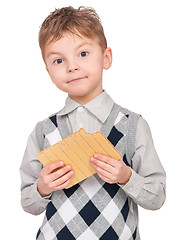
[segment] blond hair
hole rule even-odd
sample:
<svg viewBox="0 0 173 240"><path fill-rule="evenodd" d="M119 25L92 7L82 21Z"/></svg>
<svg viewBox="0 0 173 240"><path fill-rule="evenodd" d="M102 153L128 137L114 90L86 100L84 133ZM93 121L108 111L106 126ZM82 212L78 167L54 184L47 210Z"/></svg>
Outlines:
<svg viewBox="0 0 173 240"><path fill-rule="evenodd" d="M39 46L40 46L43 58L45 61L45 54L44 56L45 48L46 44L48 44L61 38L64 33L66 32L70 32L74 34L80 35L88 38L95 39L99 42L98 43L103 51L107 48L107 43L101 21L98 15L94 9L92 8L84 7L80 7L76 9L70 6L69 7L65 7L63 8L57 9L48 16L44 21L41 26L39 33Z"/></svg>

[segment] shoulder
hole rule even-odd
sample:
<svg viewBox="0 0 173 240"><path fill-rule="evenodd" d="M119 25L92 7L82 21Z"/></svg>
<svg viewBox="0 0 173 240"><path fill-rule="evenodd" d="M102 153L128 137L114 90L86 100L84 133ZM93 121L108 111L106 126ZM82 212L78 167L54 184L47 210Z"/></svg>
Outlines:
<svg viewBox="0 0 173 240"><path fill-rule="evenodd" d="M53 132L57 130L58 126L57 125L57 121L56 116L57 118L57 113L53 113L55 114L52 114L46 118L38 122L35 127L35 134L38 142L41 143L42 143L42 139L44 139L46 135L47 136Z"/></svg>
<svg viewBox="0 0 173 240"><path fill-rule="evenodd" d="M126 156L129 163L130 163L133 156L135 152L135 148L136 136L137 128L139 121L140 117L141 118L140 114L138 114L123 107L120 107L119 112L116 119L115 124L116 127L118 127L118 129L125 129L123 130L125 137L126 135Z"/></svg>
<svg viewBox="0 0 173 240"><path fill-rule="evenodd" d="M129 116L130 115L141 115L133 111L122 106L120 106L120 112L121 112L125 115Z"/></svg>
<svg viewBox="0 0 173 240"><path fill-rule="evenodd" d="M46 118L40 121L36 124L36 128L42 129L43 130L49 126L51 124L52 126L52 122L57 128L57 121L56 120L58 112L57 112L55 113L54 113L50 115Z"/></svg>
<svg viewBox="0 0 173 240"><path fill-rule="evenodd" d="M123 114L127 117L129 121L128 126L128 130L131 138L132 133L133 135L133 139L135 136L135 142L137 139L137 141L141 138L151 138L151 131L148 123L145 118L144 118L139 114L137 113L122 107L121 106L119 114L121 115Z"/></svg>
<svg viewBox="0 0 173 240"><path fill-rule="evenodd" d="M133 127L133 128L135 127L136 128L139 118L140 120L141 115L128 109L123 107L119 105L118 104L119 108L119 111L117 117L118 122L121 118L126 117L126 119L129 119L127 120L129 123L129 127Z"/></svg>
<svg viewBox="0 0 173 240"><path fill-rule="evenodd" d="M136 121L136 125L137 131L140 131L141 133L144 132L150 133L150 128L148 123L146 119L144 118L143 117L141 114L137 113L126 108L120 106L119 116L120 115L125 115L128 119L129 117L131 122Z"/></svg>
<svg viewBox="0 0 173 240"><path fill-rule="evenodd" d="M149 125L147 121L146 122L146 118L145 120L141 115L138 122L138 126L137 126L139 130L148 131L150 131Z"/></svg>
<svg viewBox="0 0 173 240"><path fill-rule="evenodd" d="M137 125L136 136L136 143L147 142L153 141L152 139L152 135L149 125L146 120L142 117L140 117Z"/></svg>

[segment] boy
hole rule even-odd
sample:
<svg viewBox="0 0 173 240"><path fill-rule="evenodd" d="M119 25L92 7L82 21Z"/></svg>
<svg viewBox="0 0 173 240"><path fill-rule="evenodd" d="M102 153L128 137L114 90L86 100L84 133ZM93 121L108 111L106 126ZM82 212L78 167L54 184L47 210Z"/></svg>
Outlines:
<svg viewBox="0 0 173 240"><path fill-rule="evenodd" d="M137 204L147 209L159 209L165 201L165 173L156 153L149 128L146 122L141 116L119 106L112 99L102 88L102 77L103 69L110 69L112 61L112 53L107 44L103 29L98 16L94 10L89 8L83 8L75 9L71 7L57 9L46 18L41 27L39 35L39 42L46 68L54 84L60 89L68 93L68 97L64 108L43 121L38 123L29 138L23 161L21 165L21 174L22 182L21 189L23 210L36 215L46 211L43 223L37 234L37 239L58 240L68 240L75 239L88 240L103 239L107 240L116 239L126 240L131 239L140 239L138 228L138 215ZM120 161L97 153L91 159L91 164L95 169L97 173L69 189L65 189L69 184L74 174L70 166L64 166L63 160L45 167L39 162L36 156L39 152L75 132L84 127L86 132L94 133L99 130L110 140L123 157Z"/></svg>

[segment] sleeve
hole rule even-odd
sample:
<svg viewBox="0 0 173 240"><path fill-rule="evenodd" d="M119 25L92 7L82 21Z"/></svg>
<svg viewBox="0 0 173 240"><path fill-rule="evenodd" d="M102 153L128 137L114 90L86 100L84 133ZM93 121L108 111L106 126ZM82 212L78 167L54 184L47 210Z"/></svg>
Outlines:
<svg viewBox="0 0 173 240"><path fill-rule="evenodd" d="M47 205L50 201L50 196L49 196L45 198L42 197L37 190L37 180L39 177L40 170L42 169L42 165L36 156L40 151L39 145L37 141L36 134L36 127L33 132L29 136L27 144L22 163L21 164L20 170L21 180L21 204L24 210L29 213L36 215L40 214L45 210Z"/></svg>
<svg viewBox="0 0 173 240"><path fill-rule="evenodd" d="M135 203L146 209L155 210L159 209L163 204L165 200L166 196L166 175L156 152L149 127L146 121L140 116L137 126L135 145L135 153L132 159L132 167L133 165L132 174L130 180L125 185L121 186L124 191L133 199Z"/></svg>

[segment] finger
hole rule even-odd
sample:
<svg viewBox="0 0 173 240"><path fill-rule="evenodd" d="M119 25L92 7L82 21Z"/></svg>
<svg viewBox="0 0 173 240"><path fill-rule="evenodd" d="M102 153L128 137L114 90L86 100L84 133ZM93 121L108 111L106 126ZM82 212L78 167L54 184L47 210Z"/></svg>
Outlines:
<svg viewBox="0 0 173 240"><path fill-rule="evenodd" d="M57 161L59 162L53 163L43 168L43 171L45 175L48 175L49 174L56 169L61 167L65 164L61 161Z"/></svg>
<svg viewBox="0 0 173 240"><path fill-rule="evenodd" d="M65 188L69 185L72 179L73 178L68 179L67 181L60 185L55 188L55 191L58 190L64 189Z"/></svg>
<svg viewBox="0 0 173 240"><path fill-rule="evenodd" d="M94 159L96 158L91 158L91 162L94 163L91 165L95 164L94 165L110 173L113 173L111 172L115 169L114 168L111 164L110 166L109 164L104 162L100 160Z"/></svg>
<svg viewBox="0 0 173 240"><path fill-rule="evenodd" d="M111 184L114 183L116 182L114 182L110 179L102 175L103 174L98 173L98 176L104 181Z"/></svg>
<svg viewBox="0 0 173 240"><path fill-rule="evenodd" d="M99 167L98 165L92 164L93 168L94 167L98 174L100 174L107 178L111 179L112 177L112 173L107 171L104 169Z"/></svg>
<svg viewBox="0 0 173 240"><path fill-rule="evenodd" d="M94 158L106 163L112 166L115 166L116 165L116 161L119 161L117 160L116 160L107 156L105 156L100 154L96 154L95 153Z"/></svg>
<svg viewBox="0 0 173 240"><path fill-rule="evenodd" d="M49 175L49 180L52 182L61 177L71 170L71 166L70 165L66 165L68 166L65 166L61 168L56 169L56 171L55 171Z"/></svg>
<svg viewBox="0 0 173 240"><path fill-rule="evenodd" d="M72 176L75 174L73 173L75 172L71 171L67 173L61 177L51 183L51 187L54 188L56 188L62 185L67 181L72 178Z"/></svg>

